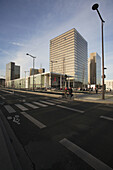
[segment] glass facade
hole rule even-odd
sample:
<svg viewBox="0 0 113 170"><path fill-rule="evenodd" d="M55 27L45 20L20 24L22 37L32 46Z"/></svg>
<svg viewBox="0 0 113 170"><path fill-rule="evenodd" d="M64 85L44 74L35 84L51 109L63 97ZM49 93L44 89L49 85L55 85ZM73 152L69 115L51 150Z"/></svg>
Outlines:
<svg viewBox="0 0 113 170"><path fill-rule="evenodd" d="M51 87L48 85L52 84L52 87L59 88L60 88L61 83L62 85L62 79L60 82L60 77L64 78L62 77L64 76L60 74L56 74L48 72L49 73L45 73L34 75L34 89L43 88L47 88ZM6 82L6 87L21 89L33 89L33 76L29 76L29 77L19 79L11 80Z"/></svg>
<svg viewBox="0 0 113 170"><path fill-rule="evenodd" d="M88 84L92 84L101 85L101 59L99 55L95 52L93 53L91 53L90 56L88 60Z"/></svg>
<svg viewBox="0 0 113 170"><path fill-rule="evenodd" d="M13 62L9 62L11 63L6 64L6 81L8 81L20 78L20 66L15 65L15 63Z"/></svg>
<svg viewBox="0 0 113 170"><path fill-rule="evenodd" d="M87 44L86 40L81 36L75 28L74 28L57 37L50 40L50 72L54 72L62 74L66 74L72 76L76 82L81 82L85 84L87 84L88 80L87 65Z"/></svg>

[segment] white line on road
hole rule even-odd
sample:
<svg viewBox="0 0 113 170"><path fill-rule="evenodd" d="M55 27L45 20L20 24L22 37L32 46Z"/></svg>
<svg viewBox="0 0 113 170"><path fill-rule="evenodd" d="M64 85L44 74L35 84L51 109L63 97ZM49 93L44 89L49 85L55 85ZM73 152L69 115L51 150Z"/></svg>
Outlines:
<svg viewBox="0 0 113 170"><path fill-rule="evenodd" d="M54 101L62 103L60 102L64 103L67 103L68 101L61 100L57 99L51 99Z"/></svg>
<svg viewBox="0 0 113 170"><path fill-rule="evenodd" d="M54 105L56 104L45 101L40 100L40 102L50 105Z"/></svg>
<svg viewBox="0 0 113 170"><path fill-rule="evenodd" d="M5 109L10 113L15 113L16 111L9 105L4 105Z"/></svg>
<svg viewBox="0 0 113 170"><path fill-rule="evenodd" d="M12 94L14 93L14 91L10 92L11 91L2 90L1 91Z"/></svg>
<svg viewBox="0 0 113 170"><path fill-rule="evenodd" d="M41 129L47 127L47 126L42 123L28 114L25 112L19 112L28 119L34 124Z"/></svg>
<svg viewBox="0 0 113 170"><path fill-rule="evenodd" d="M77 109L71 108L65 106L59 105L55 105L58 107L66 109L77 112L82 113L83 113L85 112Z"/></svg>
<svg viewBox="0 0 113 170"><path fill-rule="evenodd" d="M31 102L33 103L40 106L45 107L49 106L38 102Z"/></svg>
<svg viewBox="0 0 113 170"><path fill-rule="evenodd" d="M28 109L22 105L20 104L15 104L15 106L17 106L20 110L25 111L29 110Z"/></svg>
<svg viewBox="0 0 113 170"><path fill-rule="evenodd" d="M80 158L86 162L92 167L97 170L113 170L113 169L98 159L93 156L89 153L78 146L67 139L65 138L60 141L59 142L69 150L75 154Z"/></svg>
<svg viewBox="0 0 113 170"><path fill-rule="evenodd" d="M3 99L5 99L5 96L4 98L1 94L0 97Z"/></svg>
<svg viewBox="0 0 113 170"><path fill-rule="evenodd" d="M34 105L30 103L23 103L26 105L34 109L40 108L39 107Z"/></svg>
<svg viewBox="0 0 113 170"><path fill-rule="evenodd" d="M99 117L104 119L113 121L113 118L112 118L105 116L101 116Z"/></svg>

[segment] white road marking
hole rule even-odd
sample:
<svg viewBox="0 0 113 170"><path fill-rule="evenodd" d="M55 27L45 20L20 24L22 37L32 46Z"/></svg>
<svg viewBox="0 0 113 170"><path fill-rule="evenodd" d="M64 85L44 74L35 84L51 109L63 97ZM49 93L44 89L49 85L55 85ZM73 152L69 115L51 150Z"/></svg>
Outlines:
<svg viewBox="0 0 113 170"><path fill-rule="evenodd" d="M67 101L56 99L51 99L54 101L62 103L60 102L64 103L67 103Z"/></svg>
<svg viewBox="0 0 113 170"><path fill-rule="evenodd" d="M62 102L57 101L53 101L53 98L52 101L53 102L56 104L60 103ZM51 102L51 100L47 100L47 102Z"/></svg>
<svg viewBox="0 0 113 170"><path fill-rule="evenodd" d="M47 126L42 123L28 114L25 112L19 112L28 119L34 124L41 129L47 127Z"/></svg>
<svg viewBox="0 0 113 170"><path fill-rule="evenodd" d="M4 98L1 94L0 97L3 99L5 99L5 96Z"/></svg>
<svg viewBox="0 0 113 170"><path fill-rule="evenodd" d="M77 112L82 113L86 112L84 111L82 111L77 109L71 108L65 106L59 105L55 105L58 107L66 109Z"/></svg>
<svg viewBox="0 0 113 170"><path fill-rule="evenodd" d="M14 93L14 91L10 92L11 91L2 90L1 91L12 94Z"/></svg>
<svg viewBox="0 0 113 170"><path fill-rule="evenodd" d="M113 118L112 118L105 116L101 116L99 117L104 119L113 121Z"/></svg>
<svg viewBox="0 0 113 170"><path fill-rule="evenodd" d="M50 105L54 105L56 104L45 101L40 100L40 102Z"/></svg>
<svg viewBox="0 0 113 170"><path fill-rule="evenodd" d="M26 105L34 109L40 108L39 107L34 105L30 103L23 103Z"/></svg>
<svg viewBox="0 0 113 170"><path fill-rule="evenodd" d="M69 150L72 152L87 163L92 167L97 170L113 170L112 168L107 165L103 162L96 158L92 155L75 144L68 140L68 139L65 138L60 141L59 142Z"/></svg>
<svg viewBox="0 0 113 170"><path fill-rule="evenodd" d="M29 110L28 109L22 105L20 104L15 104L15 106L17 106L20 110L25 111Z"/></svg>
<svg viewBox="0 0 113 170"><path fill-rule="evenodd" d="M33 103L40 106L45 107L49 106L38 102L31 102Z"/></svg>
<svg viewBox="0 0 113 170"><path fill-rule="evenodd" d="M4 105L5 109L10 113L15 113L16 111L9 105Z"/></svg>

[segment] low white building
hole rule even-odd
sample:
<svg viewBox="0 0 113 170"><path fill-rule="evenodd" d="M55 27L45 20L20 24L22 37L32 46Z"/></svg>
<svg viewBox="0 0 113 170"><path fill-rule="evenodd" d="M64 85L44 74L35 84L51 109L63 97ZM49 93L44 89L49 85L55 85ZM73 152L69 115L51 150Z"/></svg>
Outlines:
<svg viewBox="0 0 113 170"><path fill-rule="evenodd" d="M113 90L113 80L106 80L105 79L106 89L110 89Z"/></svg>
<svg viewBox="0 0 113 170"><path fill-rule="evenodd" d="M59 88L61 89L67 86L68 87L74 87L74 79L73 81L72 76L67 75L63 74L50 72L46 72L46 73L39 74L35 74L34 77L34 89L43 88ZM25 78L23 78L18 79L7 81L6 82L6 87L26 89L32 89L33 87L33 75Z"/></svg>

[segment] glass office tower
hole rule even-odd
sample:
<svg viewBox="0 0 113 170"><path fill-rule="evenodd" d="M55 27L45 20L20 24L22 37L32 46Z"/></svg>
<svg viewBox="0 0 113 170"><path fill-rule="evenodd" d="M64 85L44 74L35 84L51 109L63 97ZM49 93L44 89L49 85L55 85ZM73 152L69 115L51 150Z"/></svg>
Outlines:
<svg viewBox="0 0 113 170"><path fill-rule="evenodd" d="M50 40L50 72L54 72L68 75L73 76L74 81L76 82L80 82L84 84L87 84L88 82L88 74L87 63L88 61L87 42L79 33L75 28L72 29Z"/></svg>
<svg viewBox="0 0 113 170"><path fill-rule="evenodd" d="M15 63L13 62L9 62L11 63L6 64L6 81L8 81L20 78L20 66L15 65Z"/></svg>
<svg viewBox="0 0 113 170"><path fill-rule="evenodd" d="M90 56L88 60L88 84L102 85L101 84L101 59L99 55L97 54L99 53L93 52L95 53L90 53Z"/></svg>

